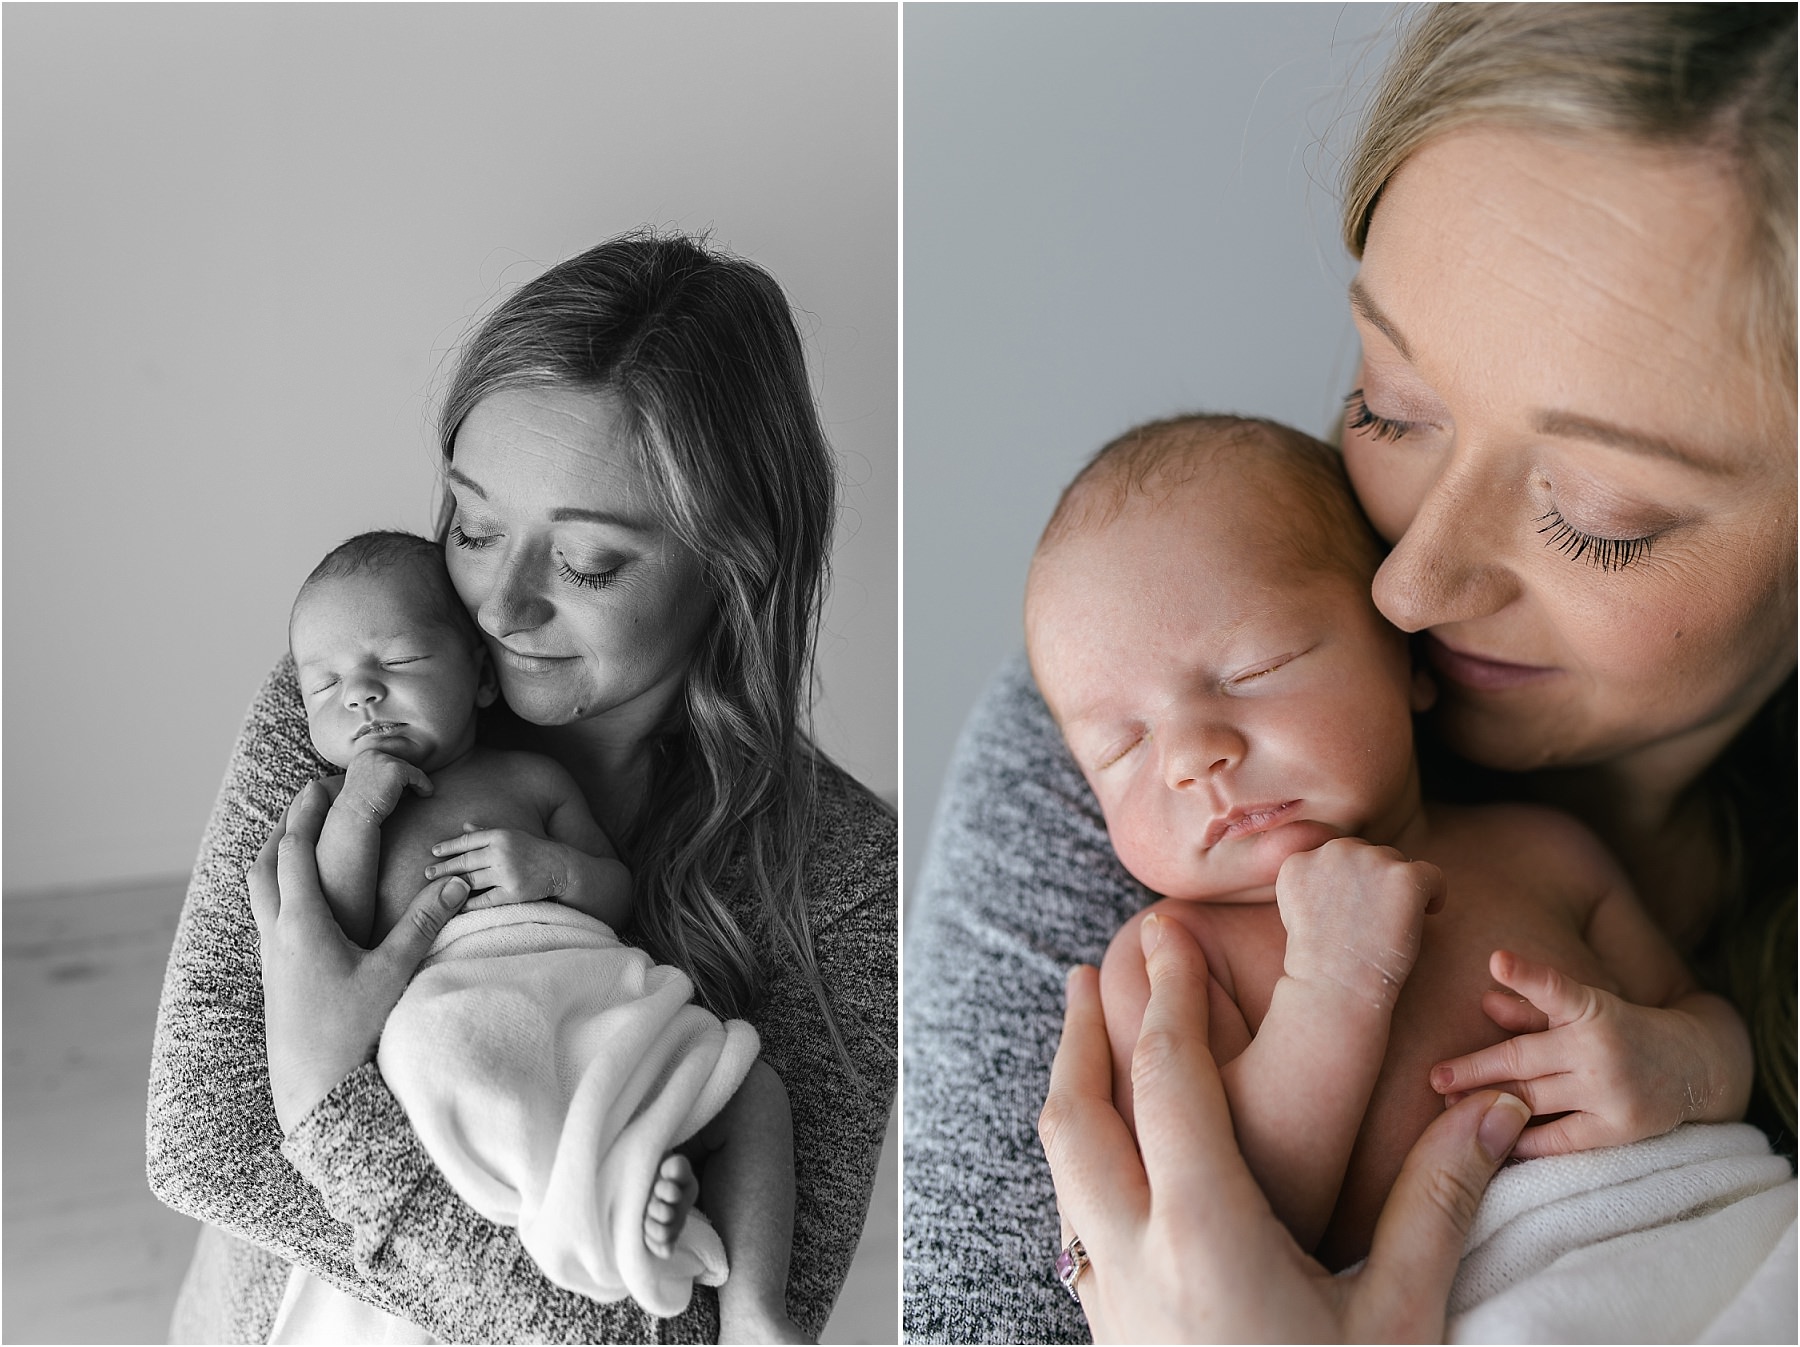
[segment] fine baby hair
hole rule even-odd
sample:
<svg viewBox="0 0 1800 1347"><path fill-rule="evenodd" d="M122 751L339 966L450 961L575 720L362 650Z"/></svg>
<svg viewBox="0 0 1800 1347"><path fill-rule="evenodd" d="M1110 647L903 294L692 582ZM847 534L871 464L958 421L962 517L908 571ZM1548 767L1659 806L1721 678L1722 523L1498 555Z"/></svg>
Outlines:
<svg viewBox="0 0 1800 1347"><path fill-rule="evenodd" d="M479 630L455 592L443 560L442 544L420 535L400 530L379 530L360 533L337 545L314 567L300 587L295 605L316 585L324 580L362 574L384 574L404 564L420 582L418 594L435 619L477 643L481 640Z"/></svg>
<svg viewBox="0 0 1800 1347"><path fill-rule="evenodd" d="M1040 556L1067 538L1115 520L1135 494L1158 497L1185 485L1229 456L1233 463L1252 461L1278 477L1269 486L1294 504L1285 541L1309 570L1350 572L1365 578L1372 575L1381 558L1380 542L1357 506L1338 453L1328 445L1293 428L1268 419L1216 413L1191 413L1141 424L1121 434L1098 450L1064 489L1037 546Z"/></svg>

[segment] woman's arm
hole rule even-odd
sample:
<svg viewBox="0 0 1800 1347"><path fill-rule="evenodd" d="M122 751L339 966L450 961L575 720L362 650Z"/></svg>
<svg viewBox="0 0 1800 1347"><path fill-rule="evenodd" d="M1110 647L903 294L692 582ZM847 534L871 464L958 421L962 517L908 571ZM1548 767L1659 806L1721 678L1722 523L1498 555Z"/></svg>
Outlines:
<svg viewBox="0 0 1800 1347"><path fill-rule="evenodd" d="M792 1110L796 1191L794 1244L788 1292L789 1314L815 1336L822 1330L856 1253L894 1097L897 1068L898 933L897 824L891 811L835 767L825 767L806 880L817 963L856 1074L854 1078L839 1059L810 986L784 954L763 942L771 970L763 1009L755 1021L762 1038L762 1054L787 1089Z"/></svg>
<svg viewBox="0 0 1800 1347"><path fill-rule="evenodd" d="M1090 791L1066 751L1020 656L1000 671L968 722L953 762L924 865L911 892L907 916L904 1332L913 1341L1087 1341L1087 1325L1051 1270L1059 1245L1054 1191L1035 1128L1061 1027L1064 977L1070 965L1098 962L1113 931L1146 901L1146 894L1116 862Z"/></svg>
<svg viewBox="0 0 1800 1347"><path fill-rule="evenodd" d="M447 1189L372 1063L348 1074L283 1140L270 1093L259 949L244 879L269 831L300 786L327 767L311 753L291 663L284 658L252 704L208 827L166 974L152 1058L148 1126L148 1170L152 1188L169 1205L311 1269L330 1281L452 1340L705 1341L717 1338L716 1300L708 1290L676 1321L654 1321L630 1304L603 1306L553 1286L540 1275L512 1231L483 1220ZM267 1288L232 1287L242 1302L272 1304Z"/></svg>

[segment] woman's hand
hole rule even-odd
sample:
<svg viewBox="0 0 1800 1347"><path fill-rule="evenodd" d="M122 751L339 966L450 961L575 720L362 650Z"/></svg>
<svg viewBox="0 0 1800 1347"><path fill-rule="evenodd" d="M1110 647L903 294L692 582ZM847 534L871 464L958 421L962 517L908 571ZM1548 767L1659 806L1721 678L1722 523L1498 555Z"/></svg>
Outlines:
<svg viewBox="0 0 1800 1347"><path fill-rule="evenodd" d="M1091 1262L1075 1285L1096 1341L1442 1341L1448 1293L1480 1196L1529 1117L1520 1099L1489 1091L1464 1100L1435 1120L1412 1149L1379 1221L1368 1260L1356 1274L1335 1277L1301 1251L1274 1215L1238 1151L1221 1079L1207 1046L1206 964L1198 945L1180 923L1152 918L1141 927L1151 992L1132 1065L1137 1145L1112 1104L1110 1059L1094 969L1078 968L1070 976L1065 1024L1039 1129L1053 1173L1065 1238L1077 1233Z"/></svg>
<svg viewBox="0 0 1800 1347"><path fill-rule="evenodd" d="M380 946L366 951L347 938L334 920L320 886L314 852L329 804L325 789L315 782L304 787L263 846L248 877L250 902L259 933L269 1073L277 1118L285 1135L350 1073L372 1058L385 1020L442 927L468 897L468 884L456 877L427 884Z"/></svg>

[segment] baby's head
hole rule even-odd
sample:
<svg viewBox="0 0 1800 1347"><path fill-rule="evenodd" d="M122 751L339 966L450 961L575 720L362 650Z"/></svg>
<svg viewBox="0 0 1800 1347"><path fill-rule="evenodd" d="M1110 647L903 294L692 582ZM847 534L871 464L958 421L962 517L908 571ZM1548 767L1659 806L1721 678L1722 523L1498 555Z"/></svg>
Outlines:
<svg viewBox="0 0 1800 1347"><path fill-rule="evenodd" d="M1036 681L1099 802L1120 861L1153 892L1198 900L1264 901L1285 857L1345 834L1388 842L1419 808L1410 719L1426 688L1412 678L1406 641L1373 607L1369 587L1381 553L1330 447L1276 423L1226 416L1190 416L1137 427L1104 448L1066 489L1032 559L1026 604L1027 647Z"/></svg>
<svg viewBox="0 0 1800 1347"><path fill-rule="evenodd" d="M479 631L459 600L446 570L441 545L407 532L372 532L353 537L326 555L301 587L290 616L289 637L314 748L327 760L345 769L355 754L376 747L431 773L466 753L475 743L476 710L495 701L497 686Z"/></svg>

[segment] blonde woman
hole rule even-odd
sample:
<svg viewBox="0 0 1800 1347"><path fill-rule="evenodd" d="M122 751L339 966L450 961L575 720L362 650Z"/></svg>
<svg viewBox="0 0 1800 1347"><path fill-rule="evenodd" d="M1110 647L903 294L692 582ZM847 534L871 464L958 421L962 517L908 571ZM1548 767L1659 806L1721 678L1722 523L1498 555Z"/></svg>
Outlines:
<svg viewBox="0 0 1800 1347"><path fill-rule="evenodd" d="M1342 449L1361 504L1392 549L1373 586L1381 611L1418 641L1438 684L1436 785L1478 798L1536 797L1575 812L1611 845L1664 931L1751 1022L1758 1061L1753 1120L1790 1147L1793 1124L1795 473L1794 259L1795 11L1789 6L1443 5L1418 17L1384 79L1348 168L1344 233L1361 266L1349 295L1363 354L1347 403ZM1158 1055L1139 1064L1138 1151L1110 1105L1102 1014L1090 969L1061 978L1144 900L1110 860L1097 813L1020 661L997 679L967 728L917 894L909 946L908 1065L908 1330L915 1338L981 1340L1438 1338L1473 1204L1526 1118L1489 1089L1451 1110L1418 1145L1360 1279L1327 1280L1279 1234L1237 1154L1204 1035L1204 961L1173 931L1150 955ZM976 1146L1041 1100L1042 1061L1065 1029L1041 1129L1056 1186L1029 1144ZM951 1177L983 1196L966 1231L949 1202ZM1048 1270L1059 1230L1072 1301Z"/></svg>
<svg viewBox="0 0 1800 1347"><path fill-rule="evenodd" d="M506 298L466 342L439 422L444 503L439 532L456 592L482 632L504 699L483 740L549 755L565 767L634 874L636 918L625 936L688 973L709 1010L750 1020L792 1103L796 1201L787 1312L811 1336L822 1330L859 1238L895 1081L895 822L891 811L818 751L807 732L814 641L836 507L833 456L819 425L788 300L766 271L694 239L642 233L615 238L553 267ZM252 705L205 838L165 979L149 1088L149 1176L162 1200L206 1223L175 1314L176 1341L266 1341L291 1264L448 1341L716 1341L717 1295L701 1290L683 1315L658 1321L629 1301L605 1306L549 1283L508 1229L477 1216L436 1171L372 1059L383 1021L467 886L454 876L432 881L381 947L360 950L328 919L309 863L319 812L301 808L276 860L288 802L327 766L311 749L291 658L281 659ZM279 912L260 946L245 891L253 865L261 910Z"/></svg>

